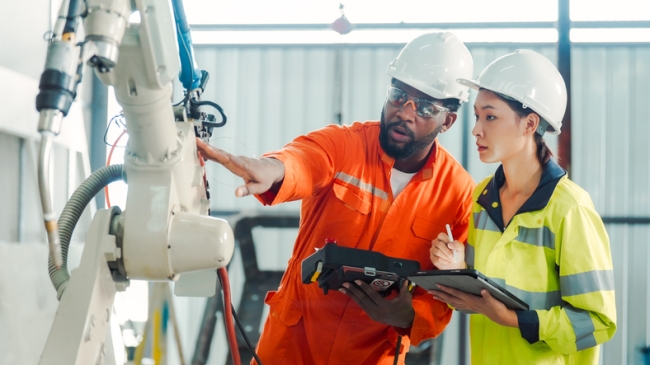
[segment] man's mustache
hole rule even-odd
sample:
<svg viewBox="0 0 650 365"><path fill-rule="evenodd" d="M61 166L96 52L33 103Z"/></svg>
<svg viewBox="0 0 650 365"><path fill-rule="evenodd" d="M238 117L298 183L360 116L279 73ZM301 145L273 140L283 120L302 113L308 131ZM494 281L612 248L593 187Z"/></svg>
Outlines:
<svg viewBox="0 0 650 365"><path fill-rule="evenodd" d="M405 121L401 120L398 120L400 121L392 122L387 124L387 129L398 126L403 127L399 130L408 136L412 138L414 138L414 132L408 128Z"/></svg>

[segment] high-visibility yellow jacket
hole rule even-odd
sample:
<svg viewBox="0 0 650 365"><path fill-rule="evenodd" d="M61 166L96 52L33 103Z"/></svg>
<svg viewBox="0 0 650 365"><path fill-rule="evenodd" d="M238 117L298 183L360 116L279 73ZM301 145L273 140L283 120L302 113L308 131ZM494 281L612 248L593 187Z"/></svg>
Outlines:
<svg viewBox="0 0 650 365"><path fill-rule="evenodd" d="M574 364L579 365L598 364L600 345L612 338L616 329L616 316L613 269L608 236L600 217L596 212L588 193L567 178L564 170L551 160L545 166L538 188L506 226L503 222L498 189L506 182L502 166L498 168L494 176L484 179L475 189L466 256L468 264L492 279L528 304L530 311L517 311L519 328L500 326L481 314L471 315L470 323L472 364Z"/></svg>
<svg viewBox="0 0 650 365"><path fill-rule="evenodd" d="M450 223L454 236L464 240L467 236L474 183L471 177L451 155L436 141L427 161L397 197L392 192L390 178L395 161L382 150L379 142L380 122L366 122L343 126L331 125L297 138L282 149L264 155L282 160L285 166L284 182L277 194L268 192L257 197L266 205L302 199L300 227L291 258L277 292L270 292L265 301L271 308L256 350L263 364L320 365L393 365L399 335L403 336L398 363L403 364L408 346L439 335L449 322L452 310L419 287L413 292L414 321L410 328L392 327L372 320L360 306L343 293L331 289L326 296L316 283L302 284L301 262L324 245L327 238L335 238L340 246L376 251L388 256L418 260L423 271L434 269L429 257L431 242Z"/></svg>

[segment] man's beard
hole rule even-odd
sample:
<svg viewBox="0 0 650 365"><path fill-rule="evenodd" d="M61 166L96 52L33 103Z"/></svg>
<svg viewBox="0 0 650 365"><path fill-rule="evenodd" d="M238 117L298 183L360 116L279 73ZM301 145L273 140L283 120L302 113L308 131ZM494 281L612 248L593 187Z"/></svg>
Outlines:
<svg viewBox="0 0 650 365"><path fill-rule="evenodd" d="M380 124L380 132L379 139L382 149L391 157L397 160L405 160L428 147L435 139L442 129L442 124L430 134L419 139L415 139L413 132L406 127L406 122L402 121L394 122L387 125L384 119L384 112L382 109ZM412 139L402 147L391 144L391 141L388 135L389 127L403 125L404 133Z"/></svg>

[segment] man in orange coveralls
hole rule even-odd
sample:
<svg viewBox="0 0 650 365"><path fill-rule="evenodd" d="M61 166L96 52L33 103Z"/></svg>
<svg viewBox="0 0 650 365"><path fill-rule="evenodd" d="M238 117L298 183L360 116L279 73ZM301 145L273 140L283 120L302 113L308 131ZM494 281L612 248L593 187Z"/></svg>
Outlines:
<svg viewBox="0 0 650 365"><path fill-rule="evenodd" d="M398 353L398 363L402 365L410 343L417 344L440 334L451 318L451 309L418 287L411 294L405 285L392 297L383 297L364 282L346 283L341 291L330 291L326 296L316 284L305 285L301 280L301 262L324 245L327 238L335 238L338 245L380 252L384 255L420 261L422 271L433 269L428 255L432 240L450 224L455 238L462 242L466 239L474 183L471 177L437 141L437 135L448 130L455 122L460 103L468 100L468 88L456 83L456 78L472 78L473 61L465 45L451 33L435 33L421 36L408 43L386 71L392 77L380 121L358 123L346 126L331 125L297 138L280 150L268 153L258 159L232 155L196 140L203 157L220 163L246 182L235 191L237 196L255 195L265 206L302 199L300 228L288 266L277 292L269 292L265 301L271 308L256 351L264 364L329 364L334 365L393 364ZM396 349L399 336L404 336L400 348Z"/></svg>

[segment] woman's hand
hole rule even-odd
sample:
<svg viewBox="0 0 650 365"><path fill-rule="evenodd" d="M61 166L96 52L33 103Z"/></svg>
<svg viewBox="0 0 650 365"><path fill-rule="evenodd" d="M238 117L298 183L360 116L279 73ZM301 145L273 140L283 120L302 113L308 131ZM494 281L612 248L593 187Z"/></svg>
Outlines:
<svg viewBox="0 0 650 365"><path fill-rule="evenodd" d="M458 241L451 241L446 233L440 233L437 238L432 241L432 246L430 250L430 259L434 266L441 270L460 269L466 269L464 244ZM454 261L454 251L456 251L456 261Z"/></svg>
<svg viewBox="0 0 650 365"><path fill-rule="evenodd" d="M514 327L518 327L518 320L515 311L509 309L502 303L496 299L485 288L481 292L481 296L474 295L466 292L438 284L440 291L429 291L436 299L449 304L458 310L469 311L476 313L483 314L495 323L505 326Z"/></svg>

